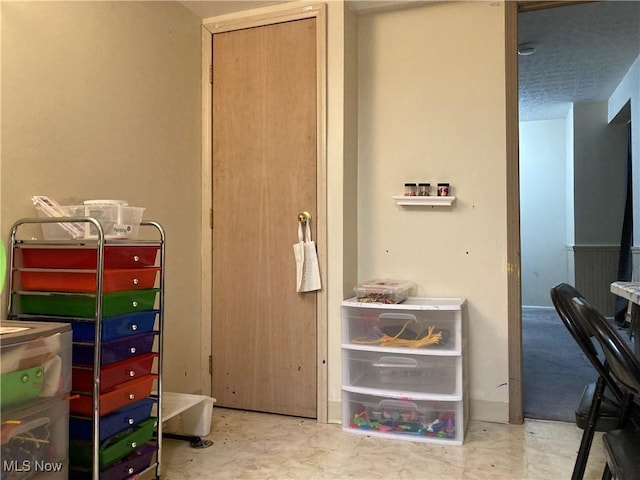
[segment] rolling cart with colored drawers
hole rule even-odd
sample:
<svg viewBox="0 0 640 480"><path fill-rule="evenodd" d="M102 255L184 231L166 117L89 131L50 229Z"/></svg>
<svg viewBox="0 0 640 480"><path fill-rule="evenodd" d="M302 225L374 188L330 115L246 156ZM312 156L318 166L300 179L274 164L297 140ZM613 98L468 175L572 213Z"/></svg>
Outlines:
<svg viewBox="0 0 640 480"><path fill-rule="evenodd" d="M466 348L466 300L458 298L432 298L410 297L400 304L366 303L354 298L342 302L342 354L343 358L342 415L343 430L366 435L421 442L462 445L468 418Z"/></svg>
<svg viewBox="0 0 640 480"><path fill-rule="evenodd" d="M9 317L14 319L71 323L72 332L72 392L69 404L69 478L118 480L140 475L160 477L162 425L161 411L162 393L161 381L165 235L161 226L155 222L141 222L140 228L154 231L153 240L113 239L105 237L100 223L90 217L72 217L62 221L91 223L91 232L97 232L96 238L60 240L20 240L20 229L34 223L56 223L62 219L23 219L14 224L11 234Z"/></svg>

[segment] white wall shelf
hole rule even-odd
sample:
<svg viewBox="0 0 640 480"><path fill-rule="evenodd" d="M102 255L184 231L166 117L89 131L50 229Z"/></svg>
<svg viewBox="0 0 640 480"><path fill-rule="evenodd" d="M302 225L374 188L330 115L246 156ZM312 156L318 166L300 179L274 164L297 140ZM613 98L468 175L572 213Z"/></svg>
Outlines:
<svg viewBox="0 0 640 480"><path fill-rule="evenodd" d="M455 200L456 196L406 196L403 195L399 196L392 196L397 205L410 206L451 206Z"/></svg>

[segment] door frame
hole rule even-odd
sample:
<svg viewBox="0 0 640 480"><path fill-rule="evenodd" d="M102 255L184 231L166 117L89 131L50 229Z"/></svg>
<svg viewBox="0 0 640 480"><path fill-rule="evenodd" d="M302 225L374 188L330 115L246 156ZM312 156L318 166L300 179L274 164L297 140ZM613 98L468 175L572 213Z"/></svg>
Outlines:
<svg viewBox="0 0 640 480"><path fill-rule="evenodd" d="M524 418L523 384L522 309L521 287L520 216L519 162L518 59L517 51L518 37L518 13L585 3L591 3L592 0L542 1L536 0L519 0L515 2L505 2L505 66L507 162L506 176L507 184L507 259L508 329L509 410L509 422L513 424L523 424Z"/></svg>
<svg viewBox="0 0 640 480"><path fill-rule="evenodd" d="M524 420L522 377L522 326L520 238L520 200L519 177L519 161L518 56L517 51L518 35L517 31L519 2L505 2L505 73L506 115L506 184L507 230L507 301L508 333L509 423L522 424Z"/></svg>
<svg viewBox="0 0 640 480"><path fill-rule="evenodd" d="M212 136L212 86L211 82L212 44L212 34L309 18L316 18L317 117L317 198L316 241L323 288L317 292L316 322L317 326L316 366L317 378L317 393L316 412L317 422L328 423L328 365L326 361L328 348L327 289L327 227L326 219L327 209L326 180L327 176L326 121L327 104L326 99L327 72L326 47L326 4L313 4L300 7L269 11L242 13L235 17L224 16L205 19L201 29L202 55L201 63L202 67L201 89L202 101L202 156L201 161L202 225L210 228L202 228L202 292L202 320L201 334L203 342L201 368L202 390L211 393L212 385L211 349L212 345L212 297L213 287L212 270L213 266L212 247Z"/></svg>

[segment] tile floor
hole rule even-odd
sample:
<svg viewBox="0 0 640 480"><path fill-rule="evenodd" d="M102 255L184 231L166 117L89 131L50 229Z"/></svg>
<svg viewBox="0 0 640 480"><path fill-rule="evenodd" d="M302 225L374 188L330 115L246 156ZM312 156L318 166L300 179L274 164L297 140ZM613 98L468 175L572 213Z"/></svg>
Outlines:
<svg viewBox="0 0 640 480"><path fill-rule="evenodd" d="M522 425L509 425L474 421L470 422L463 446L445 446L375 438L343 432L340 425L318 423L314 420L217 408L213 409L212 430L208 438L215 443L207 449L193 449L185 441L164 439L163 444L162 478L167 480L246 479L274 480L287 479L361 479L366 480L385 479L498 479L519 480L524 479L557 480L570 478L582 431L573 424L567 423L528 420ZM601 439L598 433L594 440L585 479L600 479L604 464Z"/></svg>

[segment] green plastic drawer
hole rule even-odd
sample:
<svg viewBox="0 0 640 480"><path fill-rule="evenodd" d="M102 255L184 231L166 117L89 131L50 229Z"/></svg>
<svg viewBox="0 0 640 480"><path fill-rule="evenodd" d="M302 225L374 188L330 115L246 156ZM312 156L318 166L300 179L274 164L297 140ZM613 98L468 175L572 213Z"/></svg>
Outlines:
<svg viewBox="0 0 640 480"><path fill-rule="evenodd" d="M21 314L28 314L91 318L95 317L95 296L53 294L34 294L18 293ZM102 311L102 316L107 317L135 312L153 310L159 289L146 289L109 293L103 294Z"/></svg>
<svg viewBox="0 0 640 480"><path fill-rule="evenodd" d="M18 403L23 403L38 397L42 389L44 381L44 369L42 365L11 372L0 375L0 406L4 407Z"/></svg>
<svg viewBox="0 0 640 480"><path fill-rule="evenodd" d="M102 470L112 465L130 454L147 443L152 437L157 425L157 418L151 418L133 429L129 429L105 441L101 446L99 450L99 468ZM86 467L90 468L92 464L93 453L92 452L91 443L85 442L71 442L70 447L70 463L75 466Z"/></svg>

